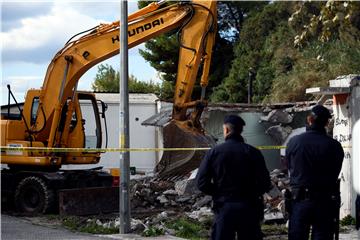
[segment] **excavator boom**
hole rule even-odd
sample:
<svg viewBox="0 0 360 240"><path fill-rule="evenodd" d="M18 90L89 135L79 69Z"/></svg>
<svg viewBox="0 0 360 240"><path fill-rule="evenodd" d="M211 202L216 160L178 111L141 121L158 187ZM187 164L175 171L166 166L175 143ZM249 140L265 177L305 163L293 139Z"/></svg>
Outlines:
<svg viewBox="0 0 360 240"><path fill-rule="evenodd" d="M87 34L70 39L61 50L57 52L48 67L42 88L38 90L30 90L27 95L24 107L24 118L13 125L2 123L2 129L6 132L14 132L9 139L0 138L2 146L14 143L24 146L57 147L85 147L85 142L83 121L79 102L85 100L91 101L94 106L94 111L98 112L95 100L84 93L78 94L77 89L78 83L82 75L93 66L119 53L119 21L108 24L102 24L89 30ZM203 64L201 87L205 90L211 57L211 53L215 38L216 24L216 1L209 1L196 0L189 2L181 2L167 6L163 6L163 2L153 3L129 16L128 35L129 49L161 34L177 29L179 36L179 60L173 107L172 120L164 129L165 147L184 147L185 142L180 141L179 136L188 140L186 147L202 147L211 145L212 141L206 137L199 120L206 103L203 92L201 99L193 101L191 96L198 74L199 67ZM53 153L49 155L38 153L31 156L24 154L21 158L12 156L2 155L2 162L12 165L32 165L45 167L52 164L58 167L64 164L85 164L98 163L101 153ZM167 176L170 172L176 172L186 165L196 166L202 158L198 152L171 153L165 152L157 168ZM170 170L172 166L178 166L176 171ZM101 139L98 138L97 147L101 145ZM95 134L101 135L100 129ZM15 130L10 126L16 126Z"/></svg>

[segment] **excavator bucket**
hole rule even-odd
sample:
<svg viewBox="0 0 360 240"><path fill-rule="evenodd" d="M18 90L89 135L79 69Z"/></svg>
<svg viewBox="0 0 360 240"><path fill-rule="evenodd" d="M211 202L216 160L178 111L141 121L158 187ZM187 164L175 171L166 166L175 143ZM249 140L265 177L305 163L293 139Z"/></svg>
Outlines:
<svg viewBox="0 0 360 240"><path fill-rule="evenodd" d="M201 161L205 155L206 150L183 150L179 149L179 150L164 151L162 158L156 167L156 171L158 172L160 178L174 178L183 176L187 174L191 171L199 167ZM189 128L185 123L174 120L171 120L168 124L163 127L164 148L203 148L212 147L215 143L214 139L198 130L193 128Z"/></svg>

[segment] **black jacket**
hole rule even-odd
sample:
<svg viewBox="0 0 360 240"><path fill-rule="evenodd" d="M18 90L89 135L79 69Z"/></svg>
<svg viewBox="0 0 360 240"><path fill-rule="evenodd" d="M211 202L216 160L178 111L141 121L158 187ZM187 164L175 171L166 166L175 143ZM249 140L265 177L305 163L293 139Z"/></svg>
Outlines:
<svg viewBox="0 0 360 240"><path fill-rule="evenodd" d="M197 179L197 187L204 193L212 196L214 201L221 199L240 199L253 199L257 197L270 189L271 185L269 173L266 167L264 159L260 151L257 149L245 143L240 135L230 135L225 140L225 142L208 151L198 170Z"/></svg>
<svg viewBox="0 0 360 240"><path fill-rule="evenodd" d="M286 151L286 157L290 175L290 185L294 188L302 188L300 187L323 191L331 191L333 190L340 173L344 154L343 149L340 143L327 135L324 128L313 126L304 133L294 137L288 143Z"/></svg>

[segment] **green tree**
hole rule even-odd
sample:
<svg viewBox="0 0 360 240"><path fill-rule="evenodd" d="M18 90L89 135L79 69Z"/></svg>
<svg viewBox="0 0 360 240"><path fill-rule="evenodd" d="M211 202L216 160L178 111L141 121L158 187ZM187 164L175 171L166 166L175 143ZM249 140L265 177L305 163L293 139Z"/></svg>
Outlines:
<svg viewBox="0 0 360 240"><path fill-rule="evenodd" d="M99 92L108 92L119 93L119 71L114 70L112 66L108 65L100 64L98 67L98 71L96 75L94 83L92 85L93 90ZM133 75L130 75L129 78L128 88L130 93L153 93L163 99L168 99L172 98L172 87L169 85L157 84L152 81L148 82L140 81Z"/></svg>
<svg viewBox="0 0 360 240"><path fill-rule="evenodd" d="M352 44L358 44L360 37L360 4L355 1L328 1L326 2L319 2L315 3L311 2L299 2L295 11L289 20L289 22L298 32L294 39L294 44L299 47L302 46L315 38L323 42L336 39Z"/></svg>
<svg viewBox="0 0 360 240"><path fill-rule="evenodd" d="M221 36L234 43L239 39L239 34L242 28L244 20L246 19L250 12L254 11L257 12L262 10L268 3L267 1L263 1L259 2L255 1L218 1L218 30Z"/></svg>
<svg viewBox="0 0 360 240"><path fill-rule="evenodd" d="M293 43L297 50L288 46L293 56L292 60L292 70L285 74L277 71L270 93L266 98L270 101L299 101L312 99L313 95L305 95L306 88L318 86L327 86L329 80L333 79L340 75L345 75L355 73L360 73L360 67L358 63L360 60L360 52L359 48L360 44L360 4L353 2L327 1L329 2L298 2L295 6L294 11L289 20L289 28L293 33ZM277 45L282 48L282 43Z"/></svg>
<svg viewBox="0 0 360 240"><path fill-rule="evenodd" d="M269 44L269 40L274 32L279 28L287 25L287 20L290 16L291 5L287 2L274 2L276 3L266 5L262 11L255 11L249 12L247 19L244 21L242 31L241 29L239 40L234 47L235 56L232 62L231 69L228 76L224 80L214 91L211 97L211 101L245 102L247 98L247 94L249 74L249 69L253 69L257 75L254 84L254 100L261 101L270 91L275 72L275 68L270 62L273 56L274 52L270 50L271 44Z"/></svg>
<svg viewBox="0 0 360 240"><path fill-rule="evenodd" d="M226 76L228 75L233 57L233 47L238 37L244 21L251 11L258 11L268 4L268 2L262 2L224 1L218 3L218 31L215 43L210 71L208 89L209 94L211 94L213 88L219 85ZM171 82L175 85L178 61L179 44L175 31L164 34L156 38L150 40L145 43L145 50L140 50L140 53L147 62L159 72L162 79ZM150 3L147 1L139 1L138 5L140 9ZM200 92L200 88L194 88L194 95L197 96Z"/></svg>
<svg viewBox="0 0 360 240"><path fill-rule="evenodd" d="M92 88L94 91L101 92L115 92L113 93L119 92L119 72L115 71L112 66L111 66L107 64L100 64L98 67L98 71L96 74L95 79L93 84L92 82Z"/></svg>
<svg viewBox="0 0 360 240"><path fill-rule="evenodd" d="M211 70L209 78L210 100L216 102L245 102L247 98L248 79L250 67L255 71L254 91L253 102L269 102L300 101L313 99L312 95L305 95L305 88L317 86L328 86L328 81L338 76L354 73L359 74L360 70L360 4L354 1L336 1L320 2L316 1L294 2L288 2L274 1L270 4L266 2L223 1L218 3L218 32L214 49ZM146 48L142 53L145 59L160 72L164 82L173 82L176 77L178 44L174 35L166 34L150 41L146 44ZM174 87L173 83L167 86ZM168 94L169 98L173 94Z"/></svg>
<svg viewBox="0 0 360 240"><path fill-rule="evenodd" d="M211 97L211 101L244 102L247 98L248 72L250 67L256 71L256 78L254 84L254 94L253 101L258 102L271 102L300 101L313 99L312 95L305 95L306 88L317 86L328 86L328 81L338 76L360 72L360 53L358 36L359 24L358 20L359 12L355 13L360 5L354 2L349 3L339 2L274 2L256 13L250 13L248 18L244 21L239 40L234 48L235 56L228 77L214 91Z"/></svg>

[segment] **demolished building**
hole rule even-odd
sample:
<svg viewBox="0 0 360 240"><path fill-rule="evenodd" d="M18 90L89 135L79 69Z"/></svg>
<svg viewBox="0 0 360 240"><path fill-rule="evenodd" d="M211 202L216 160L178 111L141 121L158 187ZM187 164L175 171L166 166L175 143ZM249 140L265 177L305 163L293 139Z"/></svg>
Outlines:
<svg viewBox="0 0 360 240"><path fill-rule="evenodd" d="M222 131L222 123L225 115L230 114L235 114L240 116L245 120L246 125L242 134L246 142L259 148L264 156L267 166L270 171L284 168L282 160L282 149L290 135L293 135L293 132L300 133L305 130L306 116L312 107L317 103L309 100L309 102L285 103L268 105L250 104L211 104L206 110L203 119L204 128L208 133L216 138L219 143L224 141Z"/></svg>

